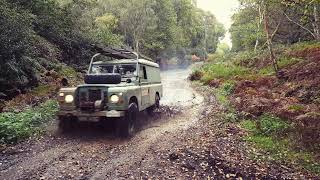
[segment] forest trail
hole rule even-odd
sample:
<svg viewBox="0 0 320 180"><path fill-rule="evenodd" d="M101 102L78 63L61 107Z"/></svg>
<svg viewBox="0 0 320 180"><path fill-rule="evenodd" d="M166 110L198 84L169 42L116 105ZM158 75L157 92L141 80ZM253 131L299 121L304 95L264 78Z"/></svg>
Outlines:
<svg viewBox="0 0 320 180"><path fill-rule="evenodd" d="M104 179L107 177L111 179L129 176L140 169L141 163L145 160L152 164L155 149L169 150L177 143L176 139L180 131L185 131L196 124L199 119L200 113L204 106L203 97L194 91L190 86L187 77L190 73L190 69L185 70L173 70L162 73L165 97L162 101L163 107L153 118L144 113L139 116L142 123L141 128L132 139L124 140L117 139L113 134L112 129L105 131L93 124L80 124L77 130L66 135L63 135L57 132L56 127L52 128L52 133L37 140L31 140L13 147L9 150L3 151L0 160L0 166L1 174L0 179L30 179L35 178L46 179L75 178L79 179L86 178L91 178Z"/></svg>

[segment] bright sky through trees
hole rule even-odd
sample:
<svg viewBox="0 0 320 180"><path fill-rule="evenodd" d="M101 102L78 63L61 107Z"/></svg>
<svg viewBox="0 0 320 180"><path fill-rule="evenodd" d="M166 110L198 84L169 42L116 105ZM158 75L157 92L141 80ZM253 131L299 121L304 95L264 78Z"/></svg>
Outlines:
<svg viewBox="0 0 320 180"><path fill-rule="evenodd" d="M232 23L231 21L231 17L236 9L239 5L239 4L238 0L198 0L197 3L199 8L212 12L217 18L219 22L223 23L226 29L228 30L230 27ZM227 32L225 39L222 41L228 43L230 47L232 45L231 42L230 34L228 33Z"/></svg>

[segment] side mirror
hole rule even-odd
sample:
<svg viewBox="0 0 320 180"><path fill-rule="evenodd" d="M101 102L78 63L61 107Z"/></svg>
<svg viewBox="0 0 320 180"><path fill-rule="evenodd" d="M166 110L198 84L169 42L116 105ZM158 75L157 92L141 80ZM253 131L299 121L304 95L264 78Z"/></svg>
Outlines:
<svg viewBox="0 0 320 180"><path fill-rule="evenodd" d="M127 83L131 83L132 81L129 77L126 81Z"/></svg>

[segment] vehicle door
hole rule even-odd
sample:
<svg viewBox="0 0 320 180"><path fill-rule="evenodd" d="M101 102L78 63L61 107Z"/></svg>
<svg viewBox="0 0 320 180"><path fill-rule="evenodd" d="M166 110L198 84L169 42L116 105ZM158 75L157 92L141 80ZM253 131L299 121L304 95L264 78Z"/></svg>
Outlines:
<svg viewBox="0 0 320 180"><path fill-rule="evenodd" d="M141 105L143 109L147 107L148 107L149 103L149 94L150 92L148 78L147 70L147 66L143 65L140 65L140 71L139 75L140 79L141 97Z"/></svg>

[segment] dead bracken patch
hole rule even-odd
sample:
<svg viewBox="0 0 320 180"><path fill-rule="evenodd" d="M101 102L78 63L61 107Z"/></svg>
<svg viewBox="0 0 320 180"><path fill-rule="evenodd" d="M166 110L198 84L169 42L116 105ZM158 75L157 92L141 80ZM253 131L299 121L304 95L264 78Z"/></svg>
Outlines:
<svg viewBox="0 0 320 180"><path fill-rule="evenodd" d="M232 102L238 110L244 112L250 116L257 117L265 113L270 113L275 114L281 118L286 119L294 123L298 128L304 143L308 143L320 142L319 134L320 134L320 83L320 49L307 49L303 51L292 54L292 56L307 58L307 60L298 63L282 70L286 79L278 79L274 76L263 77L252 81L244 80L237 83L234 94L231 98Z"/></svg>

